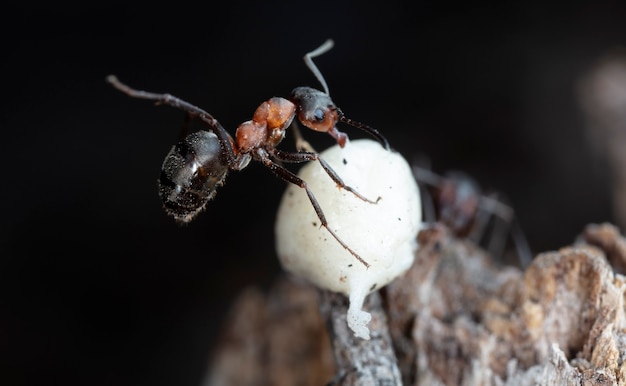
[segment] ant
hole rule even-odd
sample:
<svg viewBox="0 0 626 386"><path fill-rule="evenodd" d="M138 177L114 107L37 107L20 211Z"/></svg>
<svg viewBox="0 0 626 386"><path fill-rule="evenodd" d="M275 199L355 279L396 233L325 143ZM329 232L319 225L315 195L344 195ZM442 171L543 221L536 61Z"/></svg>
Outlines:
<svg viewBox="0 0 626 386"><path fill-rule="evenodd" d="M413 165L413 172L421 190L425 190L424 184L429 187L428 194L422 194L424 204L424 215L427 223L433 223L437 221L443 224L458 237L471 239L479 245L482 241L487 243L486 249L496 256L502 256L507 240L507 232L510 232L521 266L526 267L532 259L532 254L522 230L517 220L513 209L498 199L497 194L493 193L488 195L484 194L476 180L464 172L458 171L450 171L441 176L427 169ZM491 229L491 234L486 234Z"/></svg>
<svg viewBox="0 0 626 386"><path fill-rule="evenodd" d="M234 140L217 120L206 111L170 94L162 94L136 90L119 81L115 75L109 75L106 79L112 86L130 97L155 101L157 105L168 105L186 112L186 123L197 118L207 129L189 134L172 148L164 160L158 184L165 211L180 223L187 223L205 208L206 203L215 196L217 188L223 184L229 170L242 171L253 159L260 162L285 181L296 185L305 190L322 226L348 251L360 262L369 268L368 263L339 238L329 226L321 207L305 181L284 167L282 163L302 163L316 160L338 186L364 201L375 204L380 198L374 201L368 199L343 182L339 175L301 138L294 120L295 115L303 125L315 131L328 133L343 148L349 136L337 129L336 124L342 122L363 130L379 141L384 148L391 150L388 141L378 130L362 123L347 118L330 98L328 86L312 59L330 50L335 43L329 39L319 47L303 56L305 63L323 87L324 91L308 87L297 87L291 92L290 100L279 97L273 97L260 104L254 113L252 119L242 123L237 128ZM286 129L292 125L295 133L297 152L288 152L276 148L285 136Z"/></svg>

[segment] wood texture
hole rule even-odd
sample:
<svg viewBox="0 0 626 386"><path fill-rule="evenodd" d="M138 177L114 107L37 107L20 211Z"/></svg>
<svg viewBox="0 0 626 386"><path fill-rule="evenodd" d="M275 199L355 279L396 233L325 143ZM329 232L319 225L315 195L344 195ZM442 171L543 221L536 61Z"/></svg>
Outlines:
<svg viewBox="0 0 626 386"><path fill-rule="evenodd" d="M222 333L222 339L214 352L206 385L322 385L326 384L359 385L626 385L626 322L624 306L625 278L621 273L626 265L626 242L617 228L609 224L589 224L571 245L558 250L538 254L526 270L497 264L483 251L466 241L455 239L443 226L421 231L415 262L407 273L380 291L367 297L366 306L374 317L370 324L373 339L368 343L352 336L345 323L345 297L327 293L282 276L267 295L252 289L243 293Z"/></svg>

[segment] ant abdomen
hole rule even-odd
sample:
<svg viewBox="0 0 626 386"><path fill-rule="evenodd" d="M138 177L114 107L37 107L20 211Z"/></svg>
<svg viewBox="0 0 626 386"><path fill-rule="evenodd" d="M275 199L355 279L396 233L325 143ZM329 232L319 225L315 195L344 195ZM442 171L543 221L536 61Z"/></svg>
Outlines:
<svg viewBox="0 0 626 386"><path fill-rule="evenodd" d="M166 212L182 223L189 222L204 209L208 201L214 197L217 188L222 185L229 170L243 170L253 159L260 162L277 176L305 190L320 222L342 247L349 251L356 259L368 268L369 264L337 236L329 225L313 193L302 179L284 167L282 163L302 163L317 160L329 176L338 186L362 200L373 204L378 201L371 201L343 182L336 172L302 138L296 138L296 152L288 152L277 148L296 115L303 125L316 131L328 133L340 147L344 147L348 139L347 135L337 129L336 124L341 122L363 130L377 139L385 149L390 150L389 144L383 135L373 128L345 117L332 101L325 80L311 59L328 51L333 45L332 40L327 40L323 45L305 55L304 61L323 86L323 92L309 87L298 87L291 92L291 101L280 97L270 98L259 106L251 119L238 126L234 139L210 113L168 93L155 93L132 88L121 82L112 74L105 79L115 88L131 97L153 101L160 105L168 105L186 112L188 121L192 119L197 120L208 130L190 134L170 150L163 163L159 182L159 194Z"/></svg>
<svg viewBox="0 0 626 386"><path fill-rule="evenodd" d="M215 133L202 130L188 135L171 149L163 163L159 180L159 193L167 213L173 216L179 222L189 222L200 212L204 209L207 202L214 197L217 187L222 185L229 169L220 159L220 141Z"/></svg>

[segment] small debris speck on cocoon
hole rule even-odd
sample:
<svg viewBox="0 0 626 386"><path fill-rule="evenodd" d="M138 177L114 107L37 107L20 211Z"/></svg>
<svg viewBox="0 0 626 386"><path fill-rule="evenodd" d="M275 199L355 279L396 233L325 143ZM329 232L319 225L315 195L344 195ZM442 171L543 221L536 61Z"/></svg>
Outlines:
<svg viewBox="0 0 626 386"><path fill-rule="evenodd" d="M319 162L310 162L301 169L298 175L305 180L318 201L326 217L329 227L352 249L369 264L369 268L357 260L351 253L341 246L322 225L304 189L294 185L289 186L283 196L278 211L276 225L276 241L277 253L282 266L287 272L311 282L321 288L347 295L350 302L347 318L349 326L359 338L370 339L367 325L371 318L369 313L362 311L364 299L371 292L379 289L407 270L412 264L417 246L416 237L422 223L420 194L410 167L404 158L397 152L385 150L379 143L368 139L348 141L343 149L336 145L321 153L321 157L326 160L346 184L370 200L375 201L380 197L378 203L367 203L350 192L339 187L322 168Z"/></svg>

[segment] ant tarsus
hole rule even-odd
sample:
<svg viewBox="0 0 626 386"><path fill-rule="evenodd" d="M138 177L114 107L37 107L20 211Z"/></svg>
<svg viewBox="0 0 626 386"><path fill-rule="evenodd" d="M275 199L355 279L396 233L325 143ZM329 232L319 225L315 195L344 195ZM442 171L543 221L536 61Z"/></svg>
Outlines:
<svg viewBox="0 0 626 386"><path fill-rule="evenodd" d="M316 160L340 189L344 189L363 201L374 204L381 198L371 201L346 184L325 160L303 139L293 121L296 116L304 126L316 131L329 133L340 147L344 147L348 137L335 126L339 121L365 131L381 143L385 149L390 150L389 142L378 130L362 123L346 118L331 100L325 80L311 59L328 51L335 44L329 39L319 47L303 56L305 63L323 86L324 92L308 87L298 87L293 90L289 100L279 97L273 97L260 104L249 121L244 122L237 128L234 140L218 121L209 113L202 109L168 93L155 93L134 89L123 83L115 75L109 75L106 79L113 87L130 97L154 101L158 105L167 105L187 112L185 127L191 119L196 119L208 130L201 130L187 135L172 148L164 160L159 181L159 193L167 213L182 223L189 222L205 208L206 203L214 197L217 188L223 184L229 170L243 170L253 159L260 162L285 181L304 189L321 223L337 242L366 267L371 266L332 231L318 202L304 180L284 167L282 163L302 163ZM284 137L286 129L292 125L296 134L296 152L289 152L276 149Z"/></svg>

